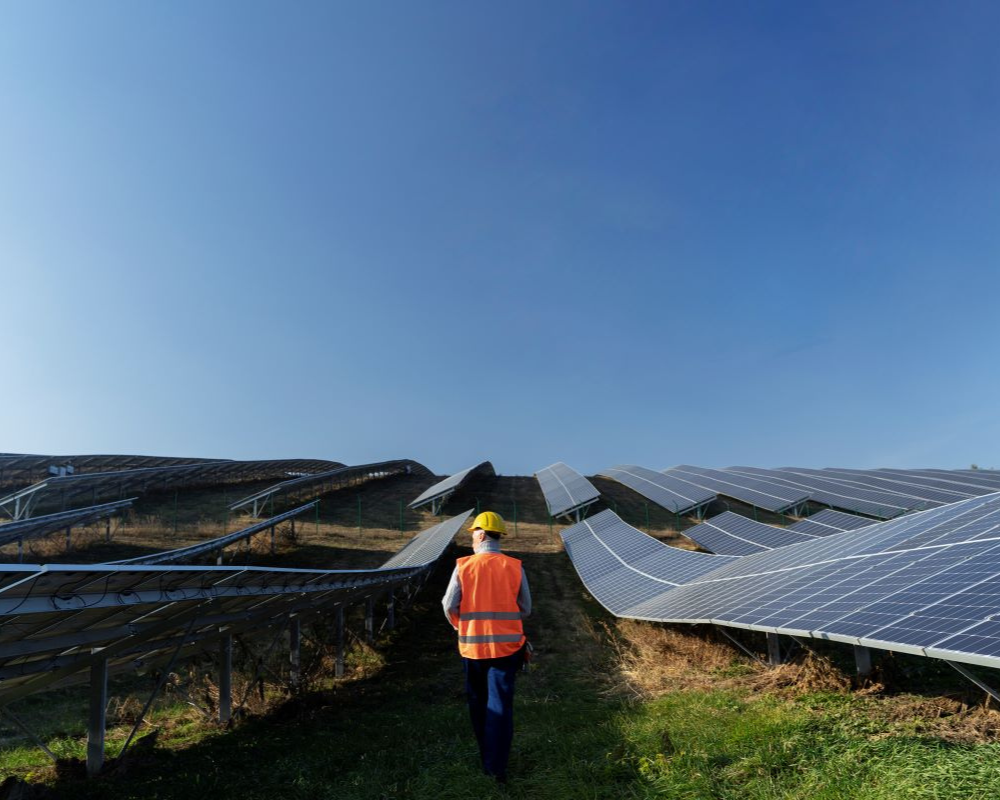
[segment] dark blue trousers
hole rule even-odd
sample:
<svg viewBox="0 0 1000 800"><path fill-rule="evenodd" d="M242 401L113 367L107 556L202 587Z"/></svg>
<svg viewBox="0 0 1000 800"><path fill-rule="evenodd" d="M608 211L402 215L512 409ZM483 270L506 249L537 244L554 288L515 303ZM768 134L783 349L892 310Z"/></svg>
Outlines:
<svg viewBox="0 0 1000 800"><path fill-rule="evenodd" d="M516 674L522 665L523 653L519 652L509 656L491 659L475 659L463 658L468 702L473 729L478 743L484 771L498 778L505 778L513 734L513 702Z"/></svg>

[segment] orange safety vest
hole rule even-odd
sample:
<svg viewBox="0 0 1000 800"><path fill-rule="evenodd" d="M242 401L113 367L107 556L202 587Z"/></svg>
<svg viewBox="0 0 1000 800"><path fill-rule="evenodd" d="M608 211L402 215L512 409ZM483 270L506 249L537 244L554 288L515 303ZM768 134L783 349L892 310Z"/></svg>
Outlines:
<svg viewBox="0 0 1000 800"><path fill-rule="evenodd" d="M497 658L515 654L526 641L517 600L522 580L522 566L519 560L498 552L487 552L457 559L458 580L461 588L461 600L459 612L459 649L461 656L473 659Z"/></svg>

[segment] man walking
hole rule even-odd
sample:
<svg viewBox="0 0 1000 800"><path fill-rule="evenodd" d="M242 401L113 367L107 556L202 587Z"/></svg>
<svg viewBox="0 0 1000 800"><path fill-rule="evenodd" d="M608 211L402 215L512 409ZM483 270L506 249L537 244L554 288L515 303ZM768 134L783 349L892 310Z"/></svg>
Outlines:
<svg viewBox="0 0 1000 800"><path fill-rule="evenodd" d="M484 771L502 783L506 783L506 772L513 734L513 699L516 673L523 664L526 641L521 620L531 613L531 598L527 580L521 562L500 552L500 538L507 533L503 518L494 512L486 511L477 516L469 529L472 533L473 555L458 559L443 601L446 616L459 635L459 649L465 671L467 697L473 729L478 743Z"/></svg>

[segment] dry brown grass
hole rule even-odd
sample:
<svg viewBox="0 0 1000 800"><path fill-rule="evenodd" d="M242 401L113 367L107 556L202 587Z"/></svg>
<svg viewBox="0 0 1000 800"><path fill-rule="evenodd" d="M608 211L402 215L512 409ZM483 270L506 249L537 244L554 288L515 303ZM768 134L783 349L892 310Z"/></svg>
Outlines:
<svg viewBox="0 0 1000 800"><path fill-rule="evenodd" d="M611 690L645 700L676 691L734 690L751 698L779 697L785 700L809 703L809 696L839 694L851 699L851 713L876 725L882 732L875 736L903 734L931 736L950 742L975 744L996 741L1000 733L1000 711L987 695L985 703L974 691L935 696L888 693L883 683L857 680L820 653L801 649L790 662L773 667L745 656L711 631L670 627L631 620L618 620L604 624L606 635L615 650L617 673L610 681Z"/></svg>
<svg viewBox="0 0 1000 800"><path fill-rule="evenodd" d="M615 650L622 687L639 697L654 697L671 691L719 687L721 674L732 666L734 659L732 647L722 644L690 631L624 619L604 626ZM753 662L746 661L754 669Z"/></svg>

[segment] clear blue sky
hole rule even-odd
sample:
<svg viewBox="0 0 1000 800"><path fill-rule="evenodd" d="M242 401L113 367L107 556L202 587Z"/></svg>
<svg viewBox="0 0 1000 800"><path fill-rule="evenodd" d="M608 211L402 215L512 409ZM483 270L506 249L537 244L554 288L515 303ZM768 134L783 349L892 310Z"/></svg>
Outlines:
<svg viewBox="0 0 1000 800"><path fill-rule="evenodd" d="M121 452L229 457L326 457L351 463L410 456L445 474L489 458L503 474L524 474L561 459L588 473L621 461L659 468L682 462L704 465L1000 466L1000 327L1000 7L993 3L691 2L641 3L11 3L0 10L0 398L0 452Z"/></svg>

